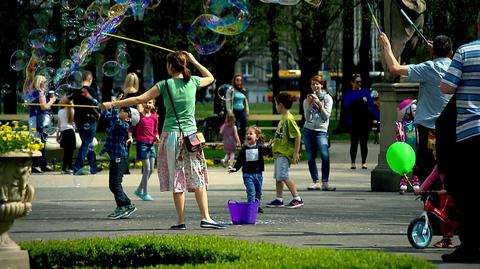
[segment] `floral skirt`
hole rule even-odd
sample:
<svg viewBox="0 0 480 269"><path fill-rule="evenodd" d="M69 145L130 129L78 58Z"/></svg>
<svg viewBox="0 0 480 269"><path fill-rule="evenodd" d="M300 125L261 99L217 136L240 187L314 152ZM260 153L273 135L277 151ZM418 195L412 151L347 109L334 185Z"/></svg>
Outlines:
<svg viewBox="0 0 480 269"><path fill-rule="evenodd" d="M160 185L160 191L170 191L177 193L188 191L191 192L200 188L207 188L208 182L208 172L203 150L198 151L193 153L188 151L185 146L180 132L164 132L161 134L158 152L158 174ZM186 132L185 134L187 135L194 132Z"/></svg>

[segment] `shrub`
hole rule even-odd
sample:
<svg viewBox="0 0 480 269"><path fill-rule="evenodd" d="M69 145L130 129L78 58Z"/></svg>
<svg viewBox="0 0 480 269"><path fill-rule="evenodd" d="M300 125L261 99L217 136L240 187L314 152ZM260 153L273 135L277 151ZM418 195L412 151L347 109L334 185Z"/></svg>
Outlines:
<svg viewBox="0 0 480 269"><path fill-rule="evenodd" d="M31 268L60 268L83 267L108 268L115 267L130 268L150 266L154 268L174 267L191 268L435 268L431 263L412 256L398 255L377 251L339 250L320 248L309 248L305 249L291 248L276 244L261 242L253 243L245 241L239 241L213 236L130 236L115 238L92 238L69 240L36 241L22 242L20 246L29 252Z"/></svg>

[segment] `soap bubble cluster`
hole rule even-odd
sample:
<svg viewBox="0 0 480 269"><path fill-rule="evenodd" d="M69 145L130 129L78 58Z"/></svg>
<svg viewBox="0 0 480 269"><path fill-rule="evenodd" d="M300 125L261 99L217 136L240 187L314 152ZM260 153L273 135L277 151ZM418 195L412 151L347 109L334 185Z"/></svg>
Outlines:
<svg viewBox="0 0 480 269"><path fill-rule="evenodd" d="M217 52L224 44L226 39L225 35L236 35L245 31L251 22L251 15L247 7L247 1L243 0L207 0L204 5L206 14L203 14L196 18L189 28L187 37L197 52L203 55L208 55Z"/></svg>

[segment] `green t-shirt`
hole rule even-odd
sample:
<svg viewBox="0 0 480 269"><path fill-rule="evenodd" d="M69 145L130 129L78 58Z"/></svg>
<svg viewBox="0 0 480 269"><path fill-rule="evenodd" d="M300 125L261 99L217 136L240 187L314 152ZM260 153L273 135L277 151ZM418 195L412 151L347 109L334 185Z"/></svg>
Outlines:
<svg viewBox="0 0 480 269"><path fill-rule="evenodd" d="M273 142L272 151L274 158L282 157L287 157L291 162L293 156L295 145L295 138L302 135L293 115L289 112L287 115L283 115L278 125Z"/></svg>
<svg viewBox="0 0 480 269"><path fill-rule="evenodd" d="M200 84L200 77L196 76L192 76L188 82L184 82L183 78L173 78L166 80L168 83L169 89L181 127L183 132L191 132L197 130L195 118L195 102L196 92ZM172 105L165 86L165 80L157 83L157 86L163 98L166 111L165 121L162 130L166 132L178 131L179 127L173 110Z"/></svg>

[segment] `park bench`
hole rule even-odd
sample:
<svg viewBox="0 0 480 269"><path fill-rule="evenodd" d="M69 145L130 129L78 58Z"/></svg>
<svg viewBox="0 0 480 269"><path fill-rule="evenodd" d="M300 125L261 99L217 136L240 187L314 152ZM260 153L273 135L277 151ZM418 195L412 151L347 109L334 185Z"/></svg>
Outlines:
<svg viewBox="0 0 480 269"><path fill-rule="evenodd" d="M283 115L277 114L250 114L248 118L249 124L252 124L252 122L255 122L255 125L259 126L259 123L263 121L273 122L276 121L280 121L282 116ZM261 126L262 129L269 130L276 130L276 125L274 126ZM302 119L302 115L294 114L294 117L296 121L300 121Z"/></svg>
<svg viewBox="0 0 480 269"><path fill-rule="evenodd" d="M28 114L0 114L0 121L28 121Z"/></svg>
<svg viewBox="0 0 480 269"><path fill-rule="evenodd" d="M263 130L276 130L277 126L277 122L281 120L282 115L278 114L250 114L248 118L248 126L253 125L259 126ZM214 141L217 139L213 138L208 141L205 146L208 147L217 147L223 144L222 142ZM217 130L210 129L209 131L211 136L221 140L218 136ZM303 116L295 114L294 117L296 121L300 121ZM266 124L261 124L263 122Z"/></svg>

